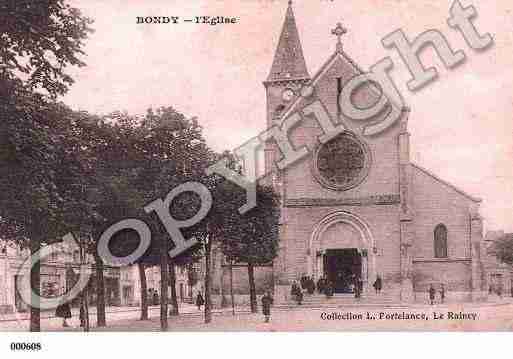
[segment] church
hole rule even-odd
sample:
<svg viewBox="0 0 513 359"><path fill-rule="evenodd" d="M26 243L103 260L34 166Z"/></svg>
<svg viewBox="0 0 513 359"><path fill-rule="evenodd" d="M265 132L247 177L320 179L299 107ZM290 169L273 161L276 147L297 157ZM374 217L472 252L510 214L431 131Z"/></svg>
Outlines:
<svg viewBox="0 0 513 359"><path fill-rule="evenodd" d="M382 279L384 295L398 302L424 301L432 284L438 292L443 284L448 299L458 301L483 300L488 294L487 275L481 256L485 256L482 222L479 212L480 200L438 177L434 174L410 161L408 123L410 109L402 106L400 119L390 128L374 136L364 136L362 123L348 118L342 113L338 100L341 90L350 79L363 72L345 51L339 37L346 31L339 24L332 34L338 35L338 44L322 67L312 77L307 68L292 6L290 1L268 78L264 82L267 100L267 128L283 122L287 116L317 100L322 103L334 123L342 122L347 130L323 144L316 140L323 132L315 119L306 117L288 134L295 149L306 145L314 149L305 160L299 161L279 171L275 181L282 198L282 218L279 254L273 265L275 301L280 302L290 300L290 285L305 275L317 280L324 275L333 285L335 293L351 293L351 278L360 278L363 283L363 296L374 295L372 285L378 276ZM366 108L379 99L371 86L363 86L354 94L356 106ZM277 146L267 146L266 151L267 169L282 157ZM301 96L301 90L306 86L313 89L311 97Z"/></svg>
<svg viewBox="0 0 513 359"><path fill-rule="evenodd" d="M376 135L367 135L364 131L365 121L355 121L345 116L338 101L342 90L349 80L364 72L346 52L340 38L346 31L339 23L332 33L338 37L338 42L319 70L311 77L305 61L291 1L289 1L281 33L268 77L264 82L267 104L266 128L283 124L286 119L314 102L321 102L333 124L344 124L345 131L321 144L318 138L324 133L315 118L304 115L299 123L288 131L289 141L296 150L304 146L314 149L304 158L278 171L275 163L284 158L276 143L269 141L265 148L265 173L272 173L272 182L281 198L280 246L278 256L271 265L259 267L255 273L258 293L273 288L275 303L291 303L291 285L307 275L315 281L323 277L331 282L336 296L349 298L353 297L355 277L361 282L363 299L378 299L373 287L375 280L381 277L382 289L378 297L394 303L428 302L429 288L433 286L438 296L443 286L447 302L483 301L488 299L492 288L510 296L513 274L511 267L497 262L496 258L488 254L489 241L484 240L482 218L479 213L480 199L467 193L410 160L409 107L399 107L400 117L392 126ZM228 267L219 257L214 269L214 291L224 299L229 290ZM365 109L380 99L375 87L362 86L353 94L355 105ZM247 274L244 264L234 270L236 295L241 299L247 295Z"/></svg>

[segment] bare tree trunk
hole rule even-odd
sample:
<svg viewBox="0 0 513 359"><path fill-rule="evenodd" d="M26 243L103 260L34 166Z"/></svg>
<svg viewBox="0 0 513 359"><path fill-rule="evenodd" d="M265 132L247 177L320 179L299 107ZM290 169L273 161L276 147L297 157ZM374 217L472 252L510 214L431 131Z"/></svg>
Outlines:
<svg viewBox="0 0 513 359"><path fill-rule="evenodd" d="M205 306L204 310L205 320L204 318L205 323L209 323L212 321L211 300L211 272L210 274L211 268L211 257L212 237L209 235L208 241L205 245Z"/></svg>
<svg viewBox="0 0 513 359"><path fill-rule="evenodd" d="M82 291L80 303L79 317L84 332L89 332L90 330L89 314L88 301L88 292L87 287Z"/></svg>
<svg viewBox="0 0 513 359"><path fill-rule="evenodd" d="M105 289L104 268L104 264L102 260L99 255L95 252L96 277L96 302L97 314L96 312L97 318L97 327L106 327L106 319L105 296Z"/></svg>
<svg viewBox="0 0 513 359"><path fill-rule="evenodd" d="M234 261L230 260L230 292L232 307L232 314L235 315L235 305L234 301L233 284L233 262Z"/></svg>
<svg viewBox="0 0 513 359"><path fill-rule="evenodd" d="M248 276L249 282L250 296L250 300L251 312L253 313L257 313L257 303L256 292L254 274L254 267L252 263L248 263Z"/></svg>
<svg viewBox="0 0 513 359"><path fill-rule="evenodd" d="M171 259L169 262L169 282L171 290L171 304L172 306L171 315L175 315L173 316L179 315L179 311L178 304L176 288L176 271L174 263Z"/></svg>
<svg viewBox="0 0 513 359"><path fill-rule="evenodd" d="M81 316L80 320L83 327L84 332L89 332L90 330L89 314L88 299L88 293L89 281L88 283L82 292L81 301L81 310L78 312L83 312L78 316ZM81 265L87 265L87 257L86 253L84 240L83 235L81 235L80 242L80 249Z"/></svg>
<svg viewBox="0 0 513 359"><path fill-rule="evenodd" d="M160 315L161 331L167 331L168 327L168 287L169 283L168 278L169 277L168 272L169 271L168 267L169 257L165 240L161 238L161 242L160 251L160 262L161 284L160 307Z"/></svg>
<svg viewBox="0 0 513 359"><path fill-rule="evenodd" d="M30 307L30 332L41 332L40 320L40 316L39 299L32 296ZM40 291L40 263L39 258L35 258L32 264L30 274L30 285L33 291L39 295ZM31 257L35 254L40 250L41 246L40 238L39 234L40 228L35 228L35 235L32 236L29 243Z"/></svg>
<svg viewBox="0 0 513 359"><path fill-rule="evenodd" d="M148 305L147 288L147 284L145 271L145 267L144 263L139 262L138 264L139 276L140 280L141 310L141 320L148 320Z"/></svg>

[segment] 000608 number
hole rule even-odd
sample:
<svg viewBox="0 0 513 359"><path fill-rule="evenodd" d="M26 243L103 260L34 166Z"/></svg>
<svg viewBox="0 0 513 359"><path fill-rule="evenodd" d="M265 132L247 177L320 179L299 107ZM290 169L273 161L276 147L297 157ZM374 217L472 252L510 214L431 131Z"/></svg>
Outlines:
<svg viewBox="0 0 513 359"><path fill-rule="evenodd" d="M42 349L41 343L13 343L15 342L11 343L10 347L12 351L38 351Z"/></svg>

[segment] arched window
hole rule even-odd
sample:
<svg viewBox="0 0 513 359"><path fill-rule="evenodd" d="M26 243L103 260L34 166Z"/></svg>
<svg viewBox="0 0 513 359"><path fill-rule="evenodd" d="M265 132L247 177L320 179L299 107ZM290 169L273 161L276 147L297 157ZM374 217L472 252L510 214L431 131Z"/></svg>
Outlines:
<svg viewBox="0 0 513 359"><path fill-rule="evenodd" d="M434 248L435 258L447 258L447 230L446 226L442 224L438 224L435 228L434 233Z"/></svg>

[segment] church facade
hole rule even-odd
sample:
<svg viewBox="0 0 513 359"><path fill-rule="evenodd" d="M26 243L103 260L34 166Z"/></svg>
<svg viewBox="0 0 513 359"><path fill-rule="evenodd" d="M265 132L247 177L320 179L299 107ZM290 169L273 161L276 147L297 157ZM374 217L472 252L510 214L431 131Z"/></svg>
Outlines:
<svg viewBox="0 0 513 359"><path fill-rule="evenodd" d="M488 274L481 257L485 257L482 221L479 212L479 200L410 161L408 122L410 111L407 107L400 108L401 117L393 126L374 136L364 136L362 123L346 117L341 110L338 99L345 84L362 71L344 50L339 35L346 31L339 25L334 32L340 39L335 50L316 74L311 77L306 65L291 3L289 2L282 31L268 78L264 82L267 99L267 127L283 124L287 117L314 102L320 100L333 123L343 123L347 130L321 145L317 139L323 132L315 118L306 116L288 134L295 149L305 146L314 150L305 158L277 172L274 164L283 157L275 143L266 148L266 169L277 173L273 181L282 196L282 218L279 255L273 264L275 301L282 302L290 300L290 285L304 276L311 276L315 281L324 276L332 282L336 293L350 293L352 279L361 277L364 297L373 295L372 285L378 276L382 278L384 295L400 302L424 301L431 284L438 292L443 284L448 301L484 300L488 293ZM371 86L363 86L354 95L355 104L364 109L379 99ZM309 96L302 96L301 91L307 85L311 90ZM505 287L511 288L510 279Z"/></svg>

